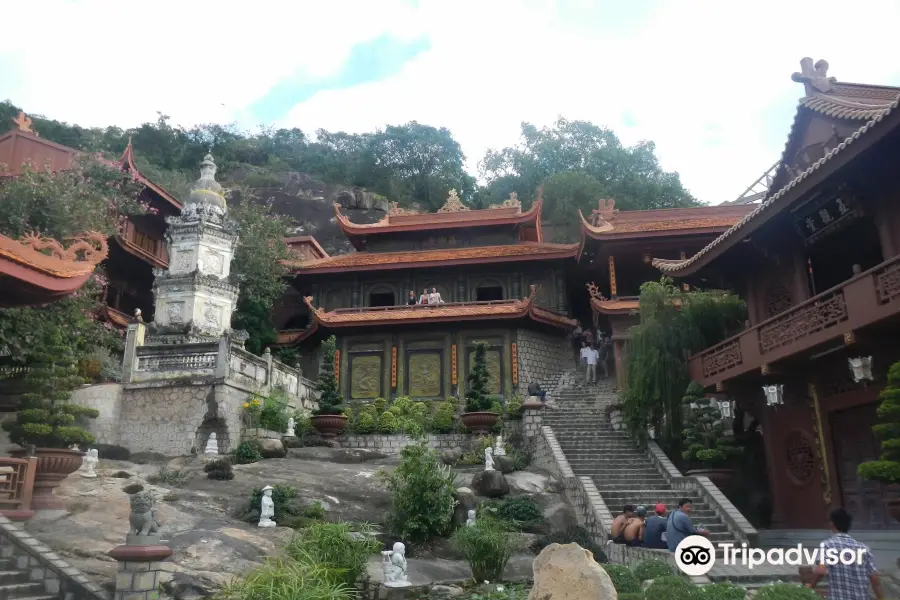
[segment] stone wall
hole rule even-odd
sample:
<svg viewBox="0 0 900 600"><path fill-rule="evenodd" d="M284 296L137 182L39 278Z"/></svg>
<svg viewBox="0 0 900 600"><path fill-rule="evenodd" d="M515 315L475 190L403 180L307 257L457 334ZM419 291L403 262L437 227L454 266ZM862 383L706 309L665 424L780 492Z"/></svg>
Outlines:
<svg viewBox="0 0 900 600"><path fill-rule="evenodd" d="M97 419L84 419L79 423L94 435L98 443L105 444L119 444L119 422L121 417L123 392L121 384L115 383L83 386L74 391L70 399L71 403L95 409L100 413Z"/></svg>
<svg viewBox="0 0 900 600"><path fill-rule="evenodd" d="M375 451L390 455L399 454L404 447L416 443L407 434L367 434L365 435L341 435L336 440L341 448L361 448ZM437 451L447 450L459 447L467 448L469 444L478 437L473 434L431 434L427 436L429 446Z"/></svg>
<svg viewBox="0 0 900 600"><path fill-rule="evenodd" d="M525 395L529 384L534 381L541 383L546 387L550 381L561 372L573 367L573 350L566 336L559 334L555 335L523 329L517 329L516 336L518 363L518 389L520 394Z"/></svg>

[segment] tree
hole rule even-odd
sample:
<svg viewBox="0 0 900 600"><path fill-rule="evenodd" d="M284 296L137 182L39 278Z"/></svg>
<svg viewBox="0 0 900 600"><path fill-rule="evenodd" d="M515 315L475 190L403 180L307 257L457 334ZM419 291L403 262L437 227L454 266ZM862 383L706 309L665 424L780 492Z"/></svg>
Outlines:
<svg viewBox="0 0 900 600"><path fill-rule="evenodd" d="M718 408L713 405L713 400L705 394L702 386L696 382L691 382L688 386L682 401L683 409L690 414L690 421L682 433L684 449L681 456L686 460L699 462L712 466L720 466L726 464L728 460L740 453L740 449L730 440L725 435L725 427Z"/></svg>
<svg viewBox="0 0 900 600"><path fill-rule="evenodd" d="M888 484L895 484L900 483L900 362L896 362L889 368L887 385L879 395L880 404L877 410L877 416L881 422L873 427L873 431L880 442L882 447L882 455L879 460L866 462L858 466L858 472L863 478Z"/></svg>
<svg viewBox="0 0 900 600"><path fill-rule="evenodd" d="M496 186L503 186L505 194L510 188L525 197L555 174L573 171L589 176L600 184L600 188L589 188L589 192L615 199L617 208L628 210L697 206L698 202L683 187L677 173L667 172L662 169L655 154L655 145L647 140L630 147L624 146L613 131L585 121L570 121L560 117L553 126L540 129L529 123L522 123L522 140L518 145L496 150L489 150L480 164L481 173L488 182L488 190ZM545 196L547 214L556 213L549 197ZM567 213L559 211L560 218L566 218Z"/></svg>
<svg viewBox="0 0 900 600"><path fill-rule="evenodd" d="M322 356L322 363L320 367L316 388L319 393L318 407L312 414L317 415L337 415L342 413L339 407L343 400L339 393L337 379L335 371L336 337L331 335L321 346Z"/></svg>
<svg viewBox="0 0 900 600"><path fill-rule="evenodd" d="M474 352L473 365L468 377L466 391L466 412L485 412L491 410L493 402L488 389L489 374L486 357L488 346L486 342L480 341L474 343Z"/></svg>
<svg viewBox="0 0 900 600"><path fill-rule="evenodd" d="M589 215L596 206L598 199L602 198L605 192L605 186L585 172L577 171L566 171L550 175L544 182L544 200L548 207L543 216L548 222L557 224L555 242L566 241L571 242L578 241L580 233L580 223L575 215L579 209Z"/></svg>
<svg viewBox="0 0 900 600"><path fill-rule="evenodd" d="M283 239L288 229L288 219L274 212L270 203L260 204L250 201L244 193L244 202L231 209L231 215L240 226L240 240L231 268L240 280L240 290L236 310L232 319L233 328L246 330L250 336L246 343L247 349L260 355L265 348L276 341L276 333L272 320L272 307L281 297L286 287L283 277L288 269L283 262L292 256Z"/></svg>

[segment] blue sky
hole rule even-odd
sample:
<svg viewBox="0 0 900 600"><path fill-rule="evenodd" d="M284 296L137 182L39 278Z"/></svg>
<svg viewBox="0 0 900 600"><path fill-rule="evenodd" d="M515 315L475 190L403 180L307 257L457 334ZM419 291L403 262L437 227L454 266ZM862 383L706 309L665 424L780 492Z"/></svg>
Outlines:
<svg viewBox="0 0 900 600"><path fill-rule="evenodd" d="M41 16L28 27L9 28L0 39L0 94L30 111L88 126L116 124L123 128L154 120L158 110L184 126L204 122L236 122L248 128L267 125L360 132L413 120L451 129L467 156L467 167L475 174L486 149L515 144L523 120L543 127L562 115L610 127L627 143L653 139L663 167L680 172L684 184L700 199L714 203L733 199L780 156L802 87L789 79L803 56L830 61L829 74L843 81L900 85L893 28L900 19L900 3L895 0L858 0L849 6L844 0L763 0L742 4L708 0L332 0L328 2L264 0L233 4L203 0L135 0L127 4L110 0L31 0L27 14Z"/></svg>

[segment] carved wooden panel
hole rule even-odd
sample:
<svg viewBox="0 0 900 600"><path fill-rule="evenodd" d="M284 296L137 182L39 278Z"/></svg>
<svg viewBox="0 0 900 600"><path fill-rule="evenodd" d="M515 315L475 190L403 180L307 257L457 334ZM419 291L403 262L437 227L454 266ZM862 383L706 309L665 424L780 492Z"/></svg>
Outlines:
<svg viewBox="0 0 900 600"><path fill-rule="evenodd" d="M799 308L789 310L781 317L759 329L760 350L763 354L779 348L787 346L799 340L826 329L844 321L848 318L846 303L842 291L837 291L814 304L808 304Z"/></svg>
<svg viewBox="0 0 900 600"><path fill-rule="evenodd" d="M365 354L363 355L352 355L350 361L350 399L372 399L382 396L382 354Z"/></svg>
<svg viewBox="0 0 900 600"><path fill-rule="evenodd" d="M880 270L875 273L875 281L876 291L879 303L884 304L889 302L894 298L900 295L900 264L895 263Z"/></svg>
<svg viewBox="0 0 900 600"><path fill-rule="evenodd" d="M742 355L739 340L733 340L721 344L703 353L702 358L704 377L710 377L742 364Z"/></svg>
<svg viewBox="0 0 900 600"><path fill-rule="evenodd" d="M437 397L442 395L442 354L438 352L419 352L408 354L408 396L413 397Z"/></svg>
<svg viewBox="0 0 900 600"><path fill-rule="evenodd" d="M800 431L794 431L788 435L785 441L784 450L788 476L793 483L799 486L805 486L812 482L817 471L816 466L816 451L814 442L809 436Z"/></svg>
<svg viewBox="0 0 900 600"><path fill-rule="evenodd" d="M794 304L790 293L784 285L776 284L769 287L766 293L765 300L765 319L774 317L788 309Z"/></svg>

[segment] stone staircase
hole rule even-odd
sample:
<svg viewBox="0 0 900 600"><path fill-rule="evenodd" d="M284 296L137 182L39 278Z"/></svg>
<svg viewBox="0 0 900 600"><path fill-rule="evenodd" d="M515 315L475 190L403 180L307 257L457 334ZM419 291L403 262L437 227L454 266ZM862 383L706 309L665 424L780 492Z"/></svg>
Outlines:
<svg viewBox="0 0 900 600"><path fill-rule="evenodd" d="M31 575L27 567L23 569L17 568L17 558L1 558L0 563L0 598L7 600L56 600L60 594L49 594L43 581L35 581L31 579Z"/></svg>
<svg viewBox="0 0 900 600"><path fill-rule="evenodd" d="M560 375L547 389L551 401L542 416L542 424L551 428L575 476L590 477L613 517L618 515L626 504L644 505L651 515L656 503L664 503L670 511L676 509L679 499L686 497L693 499L692 521L696 527L702 526L710 531L710 539L714 544L731 542L737 545L748 541L746 536L738 535L726 525L720 509L703 501L704 496L697 489L683 488L675 489L646 451L639 449L625 432L612 431L604 409L618 400L614 379L601 379L597 384L588 384L581 373L570 371ZM716 557L720 560L708 575L710 581L732 581L749 589L774 581L799 582L797 567L758 567L751 572L745 567L721 564L722 552L718 551Z"/></svg>

